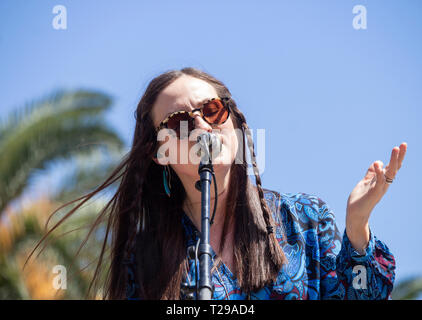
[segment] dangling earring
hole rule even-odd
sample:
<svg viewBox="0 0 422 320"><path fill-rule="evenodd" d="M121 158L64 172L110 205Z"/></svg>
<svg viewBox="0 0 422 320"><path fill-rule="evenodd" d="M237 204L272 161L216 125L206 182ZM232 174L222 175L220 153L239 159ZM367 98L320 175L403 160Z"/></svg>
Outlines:
<svg viewBox="0 0 422 320"><path fill-rule="evenodd" d="M171 190L171 185L170 180L171 182L170 170L168 166L165 166L163 170L163 183L165 191L168 197L172 196L171 195L170 188Z"/></svg>

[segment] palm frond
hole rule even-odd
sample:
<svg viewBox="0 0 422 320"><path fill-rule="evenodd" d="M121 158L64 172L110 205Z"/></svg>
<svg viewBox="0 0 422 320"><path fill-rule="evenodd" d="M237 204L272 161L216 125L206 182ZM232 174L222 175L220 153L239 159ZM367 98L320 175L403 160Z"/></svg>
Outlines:
<svg viewBox="0 0 422 320"><path fill-rule="evenodd" d="M109 109L112 100L107 96L101 93L85 91L78 91L74 92L62 92L56 93L46 100L39 101L18 114L12 116L0 126L0 153L2 157L0 163L0 215L9 202L21 194L35 169L44 169L49 162L58 159L69 159L72 155L89 152L94 148L104 148L120 150L123 146L123 142L113 130L105 124L103 117L105 111Z"/></svg>
<svg viewBox="0 0 422 320"><path fill-rule="evenodd" d="M25 104L22 108L17 108L8 115L6 119L0 119L0 143L9 136L14 134L19 126L29 126L33 123L39 121L37 120L56 113L60 113L66 110L74 110L80 107L90 107L95 113L95 107L99 107L105 110L109 109L112 101L110 97L104 93L85 90L80 90L67 92L63 90L56 90L56 91L44 97Z"/></svg>
<svg viewBox="0 0 422 320"><path fill-rule="evenodd" d="M120 151L116 152L107 152L107 155L101 150L96 149L88 154L77 154L72 162L74 166L68 170L60 178L61 184L56 188L56 192L51 195L55 201L63 202L64 203L77 198L90 191L102 184L111 173L116 168L118 164L125 155ZM114 189L106 189L107 192L113 192ZM116 181L113 185L117 185L120 181Z"/></svg>
<svg viewBox="0 0 422 320"><path fill-rule="evenodd" d="M39 201L31 203L18 212L8 211L0 225L1 234L0 239L0 299L17 299L52 298L79 299L85 297L92 275L92 270L82 270L86 265L86 261L91 261L98 253L101 242L93 238L76 259L74 255L78 248L83 234L87 232L90 225L104 203L97 203L93 206L85 207L79 215L72 218L72 223L68 225L63 225L54 231L41 255L37 255L40 250L29 260L27 266L22 270L24 261L28 256L29 252L44 234L45 221L49 215L59 204L46 199L40 199ZM68 288L63 292L57 292L52 286L52 266L58 264L65 266L67 272Z"/></svg>

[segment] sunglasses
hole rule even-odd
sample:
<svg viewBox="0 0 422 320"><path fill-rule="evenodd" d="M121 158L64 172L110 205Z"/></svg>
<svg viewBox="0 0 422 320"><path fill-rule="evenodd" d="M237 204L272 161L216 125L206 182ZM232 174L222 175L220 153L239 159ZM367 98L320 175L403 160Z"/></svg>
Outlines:
<svg viewBox="0 0 422 320"><path fill-rule="evenodd" d="M188 127L188 133L195 129L195 125L194 120L195 118L194 113L199 111L202 117L208 124L215 125L219 125L225 123L228 118L230 114L230 109L228 106L228 102L230 98L226 97L221 98L213 98L203 103L200 107L195 109L191 111L177 111L172 113L162 121L156 129L157 132L164 128L173 129L176 133L178 138L180 138L180 130L182 121L187 121Z"/></svg>

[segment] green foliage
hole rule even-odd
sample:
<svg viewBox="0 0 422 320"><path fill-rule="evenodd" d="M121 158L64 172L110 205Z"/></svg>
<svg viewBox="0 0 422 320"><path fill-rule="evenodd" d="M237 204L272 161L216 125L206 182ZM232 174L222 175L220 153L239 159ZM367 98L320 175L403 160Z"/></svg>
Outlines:
<svg viewBox="0 0 422 320"><path fill-rule="evenodd" d="M57 229L46 239L45 248L38 258L39 249L28 263L26 271L22 269L22 263L44 234L46 230L42 227L49 215L64 202L81 196L104 181L122 155L123 142L114 131L105 123L104 115L110 108L112 102L110 97L104 93L82 90L67 92L61 91L25 106L0 122L0 214L0 233L0 299L31 299L39 297L50 296L51 287L51 263L64 265L68 271L68 289L57 298L66 299L81 299L85 298L102 243L103 238L93 235L75 259L75 254L93 222L105 204L104 199L82 208L72 217ZM76 169L63 176L61 187L52 195L55 199L49 199L41 205L34 202L29 208L22 208L20 212L13 212L9 204L20 197L34 174L44 173L49 164L62 160L72 163ZM75 205L68 206L53 217L59 219ZM102 230L101 224L97 232ZM90 268L84 269L90 264Z"/></svg>
<svg viewBox="0 0 422 320"><path fill-rule="evenodd" d="M420 299L422 294L422 277L418 277L414 276L416 277L411 277L407 279L403 280L396 284L392 293L392 299L395 300L411 300Z"/></svg>
<svg viewBox="0 0 422 320"><path fill-rule="evenodd" d="M0 127L0 154L2 155L0 163L0 215L6 207L9 202L19 196L27 185L30 177L37 169L44 169L49 162L59 159L68 159L75 155L88 153L95 149L106 148L110 150L121 150L123 143L114 131L105 124L103 117L104 112L108 110L111 104L111 100L108 96L101 93L86 91L76 91L74 92L59 92L46 99L36 102L11 116Z"/></svg>

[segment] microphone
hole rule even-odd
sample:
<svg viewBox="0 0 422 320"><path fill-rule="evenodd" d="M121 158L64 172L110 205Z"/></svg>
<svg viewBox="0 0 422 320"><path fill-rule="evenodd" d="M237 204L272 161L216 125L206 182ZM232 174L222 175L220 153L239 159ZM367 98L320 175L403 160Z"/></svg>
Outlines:
<svg viewBox="0 0 422 320"><path fill-rule="evenodd" d="M221 140L216 134L208 132L205 132L198 135L197 140L200 146L201 150L200 150L202 157L201 156L201 161L206 162L206 163L211 160L216 158L220 153L222 149L222 145Z"/></svg>
<svg viewBox="0 0 422 320"><path fill-rule="evenodd" d="M215 133L205 132L198 135L197 140L200 146L200 150L198 150L198 155L201 159L200 169L202 165L212 165L212 160L216 158L219 154L221 152L222 146L221 140ZM199 179L195 184L195 188L199 191L201 191L201 184Z"/></svg>

